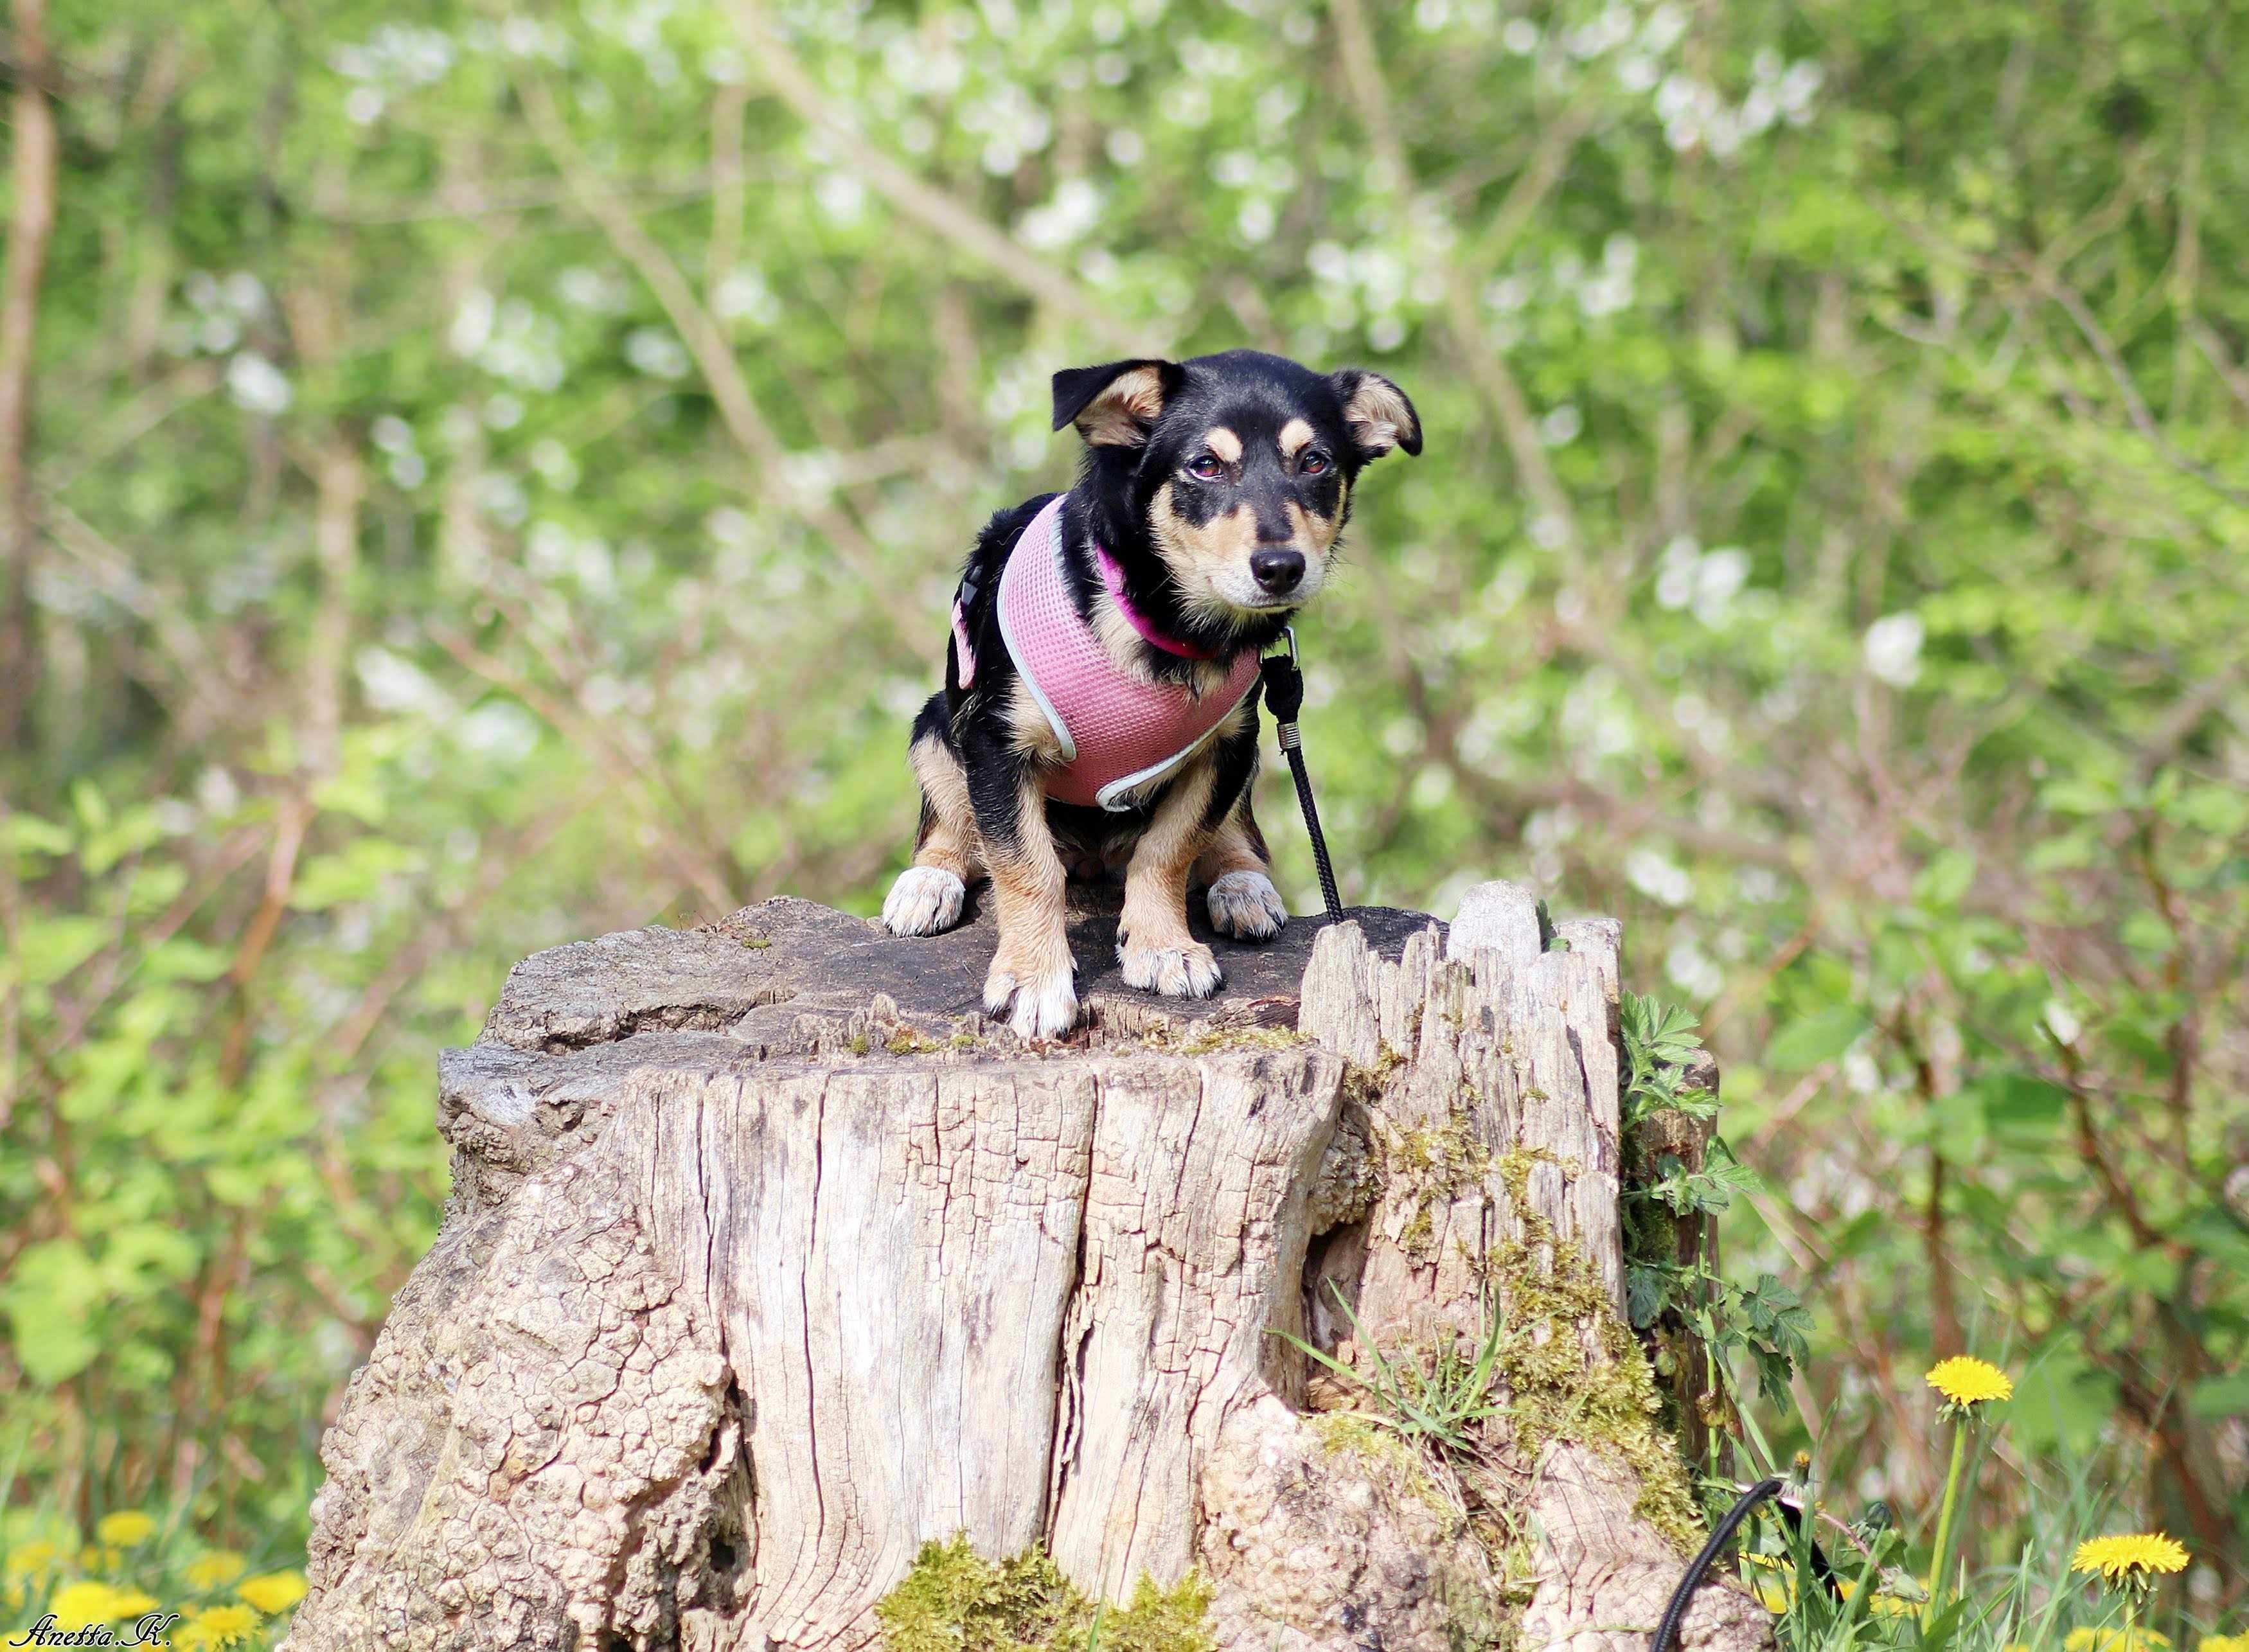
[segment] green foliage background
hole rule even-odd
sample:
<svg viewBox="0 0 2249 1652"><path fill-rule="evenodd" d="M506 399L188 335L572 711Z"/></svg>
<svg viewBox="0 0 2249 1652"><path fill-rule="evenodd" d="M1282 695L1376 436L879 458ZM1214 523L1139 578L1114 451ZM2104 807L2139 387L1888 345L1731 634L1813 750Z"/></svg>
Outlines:
<svg viewBox="0 0 2249 1652"><path fill-rule="evenodd" d="M1633 984L1696 1009L1724 1065L1730 1144L1762 1180L1725 1218L1728 1272L1782 1278L1815 1312L1812 1357L1764 1432L1810 1451L1833 1504L1925 1519L1943 1471L1922 1370L1963 1348L2006 1363L2022 1388L1967 1541L1972 1559L2005 1556L2038 1471L2067 1460L2197 1552L2187 1599L2210 1621L2249 1586L2249 462L2246 16L2219 0L983 0L983 4L590 0L581 5L112 0L52 16L58 223L36 301L27 497L1 574L12 614L0 832L0 1430L21 1454L16 1497L80 1512L176 1498L210 1539L255 1546L300 1534L320 1423L435 1226L447 1180L431 1105L435 1048L471 1038L509 962L534 948L645 921L689 922L786 890L871 912L911 832L904 725L934 679L956 563L987 512L1067 478L1072 444L1047 431L1047 375L1085 360L1251 345L1392 374L1421 408L1428 451L1369 473L1340 584L1307 621L1308 738L1349 896L1435 909L1494 874L1625 919ZM1271 774L1262 809L1296 910L1317 906L1301 829Z"/></svg>

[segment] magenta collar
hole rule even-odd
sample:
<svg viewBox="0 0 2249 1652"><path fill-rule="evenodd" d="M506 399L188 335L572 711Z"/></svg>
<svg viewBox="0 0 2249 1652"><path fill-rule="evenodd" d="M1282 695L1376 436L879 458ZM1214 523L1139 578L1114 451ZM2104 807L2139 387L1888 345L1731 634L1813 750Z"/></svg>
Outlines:
<svg viewBox="0 0 2249 1652"><path fill-rule="evenodd" d="M1166 636L1137 607L1129 598L1123 570L1105 547L1096 542L1093 547L1104 582L1120 611L1141 637L1157 649L1178 657L1200 662L1216 659L1216 652Z"/></svg>

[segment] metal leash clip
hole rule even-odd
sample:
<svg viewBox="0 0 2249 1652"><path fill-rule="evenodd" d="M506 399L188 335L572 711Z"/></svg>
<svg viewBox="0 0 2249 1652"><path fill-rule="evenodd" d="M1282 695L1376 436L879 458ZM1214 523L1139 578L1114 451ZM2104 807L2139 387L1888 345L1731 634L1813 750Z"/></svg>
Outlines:
<svg viewBox="0 0 2249 1652"><path fill-rule="evenodd" d="M1343 910L1309 778L1297 719L1305 692L1293 626L1284 628L1289 652L1265 656L1259 663L1267 706L1275 719L1281 748L1290 763L1300 805L1311 843L1329 922L1341 921Z"/></svg>

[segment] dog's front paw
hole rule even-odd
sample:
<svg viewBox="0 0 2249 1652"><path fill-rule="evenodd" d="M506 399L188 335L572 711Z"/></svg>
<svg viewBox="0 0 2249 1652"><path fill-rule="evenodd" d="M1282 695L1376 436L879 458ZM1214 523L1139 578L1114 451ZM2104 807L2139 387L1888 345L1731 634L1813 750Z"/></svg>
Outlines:
<svg viewBox="0 0 2249 1652"><path fill-rule="evenodd" d="M901 872L885 898L881 921L894 934L901 936L933 935L953 926L961 917L966 891L962 878L941 868L916 866Z"/></svg>
<svg viewBox="0 0 2249 1652"><path fill-rule="evenodd" d="M987 1013L996 1018L1005 1016L1013 1030L1025 1039L1051 1039L1063 1036L1076 1022L1078 1006L1073 971L1068 967L1019 981L1014 974L995 967L987 976L983 1000Z"/></svg>
<svg viewBox="0 0 2249 1652"><path fill-rule="evenodd" d="M1128 986L1173 996L1207 998L1223 984L1224 975L1208 946L1190 940L1175 948L1145 947L1127 940L1119 948L1123 978Z"/></svg>
<svg viewBox="0 0 2249 1652"><path fill-rule="evenodd" d="M1288 920L1288 912L1276 889L1265 872L1245 870L1226 873L1212 882L1207 893L1207 907L1212 925L1219 933L1241 940L1261 941L1273 939Z"/></svg>

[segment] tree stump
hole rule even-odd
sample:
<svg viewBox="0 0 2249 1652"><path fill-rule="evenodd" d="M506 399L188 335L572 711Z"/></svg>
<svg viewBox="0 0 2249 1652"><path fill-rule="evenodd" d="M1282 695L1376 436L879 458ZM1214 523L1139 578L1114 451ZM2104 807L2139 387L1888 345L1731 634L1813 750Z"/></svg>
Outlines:
<svg viewBox="0 0 2249 1652"><path fill-rule="evenodd" d="M1207 1002L1152 998L1117 980L1114 905L1093 892L1071 922L1088 1013L1069 1043L1028 1046L975 1009L994 936L988 915L946 937L906 940L813 903L776 899L692 933L650 928L540 953L514 968L477 1044L440 1059L439 1124L454 1149L455 1188L440 1236L404 1289L328 1435L295 1649L857 1649L882 1637L876 1608L929 1544L959 1535L994 1559L1042 1545L1067 1580L1107 1600L1196 1578L1209 1641L1231 1652L1644 1645L1700 1532L1647 1366L1620 1318L1616 925L1586 919L1549 937L1522 891L1485 885L1449 930L1420 914L1368 908L1333 928L1300 919L1266 948L1215 943L1229 982ZM1492 1402L1441 1446L1400 1431L1365 1384L1454 1369L1489 1348ZM1730 1581L1698 1595L1682 1643L1730 1650L1769 1644L1765 1614Z"/></svg>

